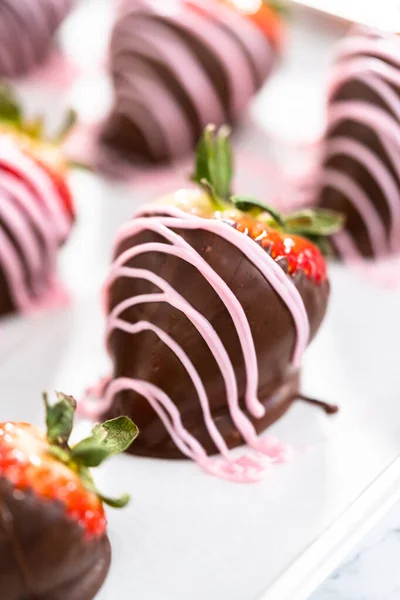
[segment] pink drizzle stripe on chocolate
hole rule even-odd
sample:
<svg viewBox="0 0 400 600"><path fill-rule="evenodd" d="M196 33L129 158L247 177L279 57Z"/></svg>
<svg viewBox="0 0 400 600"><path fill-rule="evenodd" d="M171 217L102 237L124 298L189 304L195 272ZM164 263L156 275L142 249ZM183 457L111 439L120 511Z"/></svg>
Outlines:
<svg viewBox="0 0 400 600"><path fill-rule="evenodd" d="M67 212L64 202L52 180L42 168L22 152L18 151L14 144L4 135L0 140L0 165L18 174L35 192L39 201L44 205L52 220L53 226L58 233L60 242L64 241L69 233L71 226L70 218Z"/></svg>
<svg viewBox="0 0 400 600"><path fill-rule="evenodd" d="M372 87L377 93L397 114L399 110L399 98L393 89L386 84L386 81L395 86L400 87L400 70L377 59L371 58L358 58L337 67L334 72L332 82L328 92L328 97L330 101L340 88L350 79L360 80L367 87Z"/></svg>
<svg viewBox="0 0 400 600"><path fill-rule="evenodd" d="M382 109L359 101L344 101L338 103L330 109L328 119L329 129L331 129L340 122L344 120L352 120L371 127L374 130L394 140L400 146L400 130L396 121L393 117Z"/></svg>
<svg viewBox="0 0 400 600"><path fill-rule="evenodd" d="M39 233L44 247L44 254L47 259L55 260L58 247L58 242L57 235L54 228L49 226L49 222L33 192L28 189L21 181L11 174L1 170L0 175L0 187L13 197L16 206L18 206L22 213L25 213Z"/></svg>
<svg viewBox="0 0 400 600"><path fill-rule="evenodd" d="M334 138L328 141L326 158L344 154L357 161L372 175L386 199L390 211L391 225L391 238L390 242L392 251L400 250L400 233L399 229L400 219L400 190L395 180L385 165L367 146L363 146L360 142L347 138ZM371 205L373 209L368 211L363 211L362 215L367 225L368 231L377 235L382 235L381 220L379 214L371 201L364 192L359 193L353 188L351 197L355 206L359 211L366 204ZM329 186L335 185L335 178L330 171L325 173L324 181L329 181ZM343 178L339 177L336 184L343 189ZM386 247L386 235L383 228L384 245ZM347 184L347 191L351 192L350 186ZM379 230L378 232L376 222L378 223Z"/></svg>
<svg viewBox="0 0 400 600"><path fill-rule="evenodd" d="M237 116L244 110L255 91L250 69L245 57L237 43L226 33L209 19L190 9L184 7L178 15L170 14L167 6L163 16L165 20L185 29L190 34L196 37L204 43L216 57L224 69L229 82L231 97L231 108L234 115ZM159 7L155 11L159 13Z"/></svg>
<svg viewBox="0 0 400 600"><path fill-rule="evenodd" d="M37 240L30 226L25 217L14 203L13 198L3 192L0 205L0 217L20 249L25 264L28 270L36 279L40 270L41 264L41 255Z"/></svg>
<svg viewBox="0 0 400 600"><path fill-rule="evenodd" d="M270 256L253 241L224 223L191 215L175 208L158 205L147 205L140 210L134 219L121 229L116 241L116 249L127 239L145 230L152 231L165 238L169 243L150 242L138 245L125 251L115 259L106 286L107 290L118 278L139 278L149 280L160 289L160 293L146 294L124 300L113 309L108 317L107 340L116 329L135 334L146 329L153 331L178 357L191 378L202 408L205 425L223 457L219 460L210 459L196 440L197 448L193 442L193 438L183 427L178 410L173 401L154 385L129 378L120 378L111 382L106 391L104 401L96 406L96 412L102 412L110 407L116 394L124 390L134 390L148 400L162 420L176 444L186 455L195 460L208 472L231 480L244 482L257 481L265 475L270 461L283 460L289 449L268 438L258 438L253 425L240 408L235 373L228 354L219 337L209 322L167 282L159 276L149 271L126 266L127 261L146 252L159 252L176 256L192 264L214 288L231 316L241 342L247 375L246 404L253 415L261 417L266 408L257 399L258 379L258 365L251 330L244 311L236 297L224 281L200 255L181 237L171 229L199 229L212 232L234 245L247 256L267 279L286 304L292 315L297 333L294 355L294 365L298 366L309 337L309 322L303 302L295 286ZM234 460L212 419L210 407L203 383L185 351L167 334L150 323L141 321L135 324L126 323L122 317L124 311L133 306L150 302L168 302L171 306L184 313L197 329L207 344L220 369L226 386L228 407L233 421L246 442L257 452Z"/></svg>
<svg viewBox="0 0 400 600"><path fill-rule="evenodd" d="M346 198L350 200L363 219L374 252L377 256L381 256L385 254L387 248L386 239L386 235L383 224L375 207L370 201L367 195L359 185L346 174L334 169L326 169L324 173L323 180L324 185L331 187L340 191Z"/></svg>
<svg viewBox="0 0 400 600"><path fill-rule="evenodd" d="M297 338L293 358L294 366L299 367L305 349L309 340L309 323L307 313L301 297L297 289L278 264L257 244L252 240L224 223L191 215L171 206L166 207L149 204L140 209L135 216L146 215L165 215L185 221L184 228L194 229L198 228L215 233L237 247L241 251L246 250L246 256L252 260L255 265L269 282L287 306L293 317L297 334Z"/></svg>
<svg viewBox="0 0 400 600"><path fill-rule="evenodd" d="M196 5L213 17L217 22L221 22L235 34L249 53L256 69L260 83L262 83L270 72L274 62L274 55L272 47L269 43L266 43L266 36L249 18L245 18L232 7L216 3L215 0L208 1L200 0L190 0L189 4Z"/></svg>
<svg viewBox="0 0 400 600"><path fill-rule="evenodd" d="M125 267L119 267L108 281L108 286L119 277L127 277L144 279L152 282L163 290L163 294L146 295L146 298L141 297L127 299L115 308L110 315L107 329L109 338L115 326L115 319L126 309L145 300L149 302L166 302L171 306L185 314L190 321L202 336L220 369L226 386L227 398L235 423L245 440L252 445L257 436L252 424L240 409L239 405L237 384L234 370L228 354L219 337L207 319L202 315L164 280L152 272ZM108 403L101 407L101 412L107 411L113 398L110 398Z"/></svg>
<svg viewBox="0 0 400 600"><path fill-rule="evenodd" d="M130 100L138 99L143 106L146 106L161 129L164 140L167 142L169 153L174 153L176 144L180 145L184 151L189 151L192 145L192 137L190 128L186 118L175 98L162 81L158 80L157 74L150 66L146 65L139 59L132 56L129 60L132 73L130 73L126 70L123 75L126 88L121 86L118 93L126 97L127 101L126 107L130 112L126 113L130 118L135 118L135 105L130 109ZM162 109L157 109L154 104L156 98L162 103Z"/></svg>
<svg viewBox="0 0 400 600"><path fill-rule="evenodd" d="M126 52L131 51L165 63L172 72L177 80L189 96L192 104L195 108L201 122L204 125L213 120L221 122L225 119L224 110L220 100L215 90L200 64L189 47L178 36L173 33L162 23L144 18L136 17L138 29L133 37L131 31L126 32L126 40L120 34L119 43L123 43Z"/></svg>
<svg viewBox="0 0 400 600"><path fill-rule="evenodd" d="M270 462L265 456L243 456L236 460L220 460L210 459L194 437L184 428L179 412L173 403L163 391L148 382L126 378L121 378L111 382L107 392L113 396L122 391L131 390L145 397L154 410L158 415L174 442L181 452L196 462L207 472L221 478L240 483L250 483L260 481L267 475Z"/></svg>
<svg viewBox="0 0 400 600"><path fill-rule="evenodd" d="M131 299L122 307L123 303L117 307L118 311L113 311L109 318L108 331L108 337L116 329L132 334L136 334L145 331L151 331L175 354L187 371L196 390L203 412L206 425L216 446L221 454L226 457L230 455L224 440L213 421L207 396L206 391L200 377L191 360L181 347L166 333L156 326L148 322L139 322L135 324L128 324L117 317L127 308L144 303L153 302L160 302L167 301L167 297L163 294L150 294L141 296Z"/></svg>
<svg viewBox="0 0 400 600"><path fill-rule="evenodd" d="M336 55L336 60L338 61L358 55L364 56L368 56L372 55L388 62L400 64L400 56L398 48L399 41L391 36L386 37L380 33L380 39L369 38L365 36L352 36L342 41Z"/></svg>
<svg viewBox="0 0 400 600"><path fill-rule="evenodd" d="M162 225L169 225L178 227L179 223L161 219L157 222L152 223L150 219L135 219L130 223L135 225L121 231L120 242L130 236L145 230L153 231L166 238L172 245L156 243L140 245L128 250L119 256L115 264L121 266L134 257L144 252L158 252L179 257L198 269L220 297L230 314L237 331L242 348L247 371L249 375L249 389L246 395L246 400L249 410L254 416L261 417L264 413L264 409L257 399L258 377L256 354L250 328L243 309L236 297L224 281L208 264L201 256L192 251L191 247L181 237Z"/></svg>
<svg viewBox="0 0 400 600"><path fill-rule="evenodd" d="M156 158L162 157L162 149L165 143L161 124L159 123L157 114L151 112L151 117L149 120L149 108L140 94L133 90L128 86L126 89L121 86L118 90L118 109L115 111L124 116L132 116L136 125L145 137L147 143L152 150Z"/></svg>

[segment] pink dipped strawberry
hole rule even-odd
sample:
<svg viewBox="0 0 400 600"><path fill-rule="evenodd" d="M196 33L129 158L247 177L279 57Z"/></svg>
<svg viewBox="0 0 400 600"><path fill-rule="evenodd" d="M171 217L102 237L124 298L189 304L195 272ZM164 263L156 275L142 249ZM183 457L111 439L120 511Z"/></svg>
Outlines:
<svg viewBox="0 0 400 600"><path fill-rule="evenodd" d="M58 393L58 401L51 407L46 400L47 422L47 434L27 423L0 423L0 571L2 600L21 600L27 598L42 600L92 600L108 574L111 559L110 546L106 533L105 503L115 507L124 507L129 499L128 495L116 500L106 499L96 488L89 467L97 466L109 457L127 449L137 434L137 427L125 417L95 427L90 437L73 446L69 445L76 402L70 397Z"/></svg>

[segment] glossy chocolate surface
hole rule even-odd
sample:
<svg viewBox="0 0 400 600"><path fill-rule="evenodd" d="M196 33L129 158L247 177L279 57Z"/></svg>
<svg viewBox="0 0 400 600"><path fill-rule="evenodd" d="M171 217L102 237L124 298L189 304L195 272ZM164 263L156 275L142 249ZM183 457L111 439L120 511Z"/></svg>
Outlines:
<svg viewBox="0 0 400 600"><path fill-rule="evenodd" d="M248 318L255 345L259 369L259 399L266 399L267 414L261 419L251 419L259 433L285 412L297 396L300 375L290 365L296 337L295 326L289 310L265 278L243 252L222 238L210 232L198 230L180 230L179 234L193 247L224 280L238 298ZM173 400L181 414L183 423L209 453L214 453L216 449L204 424L202 412L193 384L181 362L152 332L146 331L133 336L121 331L113 331L110 341L110 351L114 366L113 377L129 377L150 382L164 390ZM219 368L203 338L184 314L165 303L138 304L123 313L124 320L133 323L143 320L150 321L171 335L183 348L194 364L205 386L214 420L230 448L244 443L232 421L227 404L225 384ZM236 329L226 307L214 290L192 265L173 256L156 253L146 253L127 262L127 265L147 269L160 275L209 320L227 350L236 375L241 406L249 417L244 407L246 376L243 354ZM181 457L164 426L146 400L136 393L125 391L117 395L107 417L126 414L133 418L140 430L140 435L131 449L132 453L162 457ZM312 339L325 315L329 293L329 285L327 281L317 285L299 270L292 278L301 295L310 320ZM157 292L157 287L145 280L120 278L110 288L110 310L125 299L142 294ZM144 232L124 242L118 250L117 255L137 244L164 240L152 232ZM281 265L284 270L287 266L285 259Z"/></svg>

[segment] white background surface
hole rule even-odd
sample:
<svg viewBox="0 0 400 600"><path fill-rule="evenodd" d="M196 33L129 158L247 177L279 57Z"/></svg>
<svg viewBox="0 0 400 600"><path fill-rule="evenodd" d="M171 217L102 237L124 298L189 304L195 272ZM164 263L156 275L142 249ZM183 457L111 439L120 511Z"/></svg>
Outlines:
<svg viewBox="0 0 400 600"><path fill-rule="evenodd" d="M208 477L192 463L158 461L124 456L113 460L99 471L98 484L108 493L131 492L133 501L127 510L109 512L109 525L114 554L112 570L98 600L135 597L146 600L295 600L306 596L367 522L396 497L398 470L396 463L386 471L400 454L400 380L399 357L400 322L398 316L400 294L379 289L344 268L337 267L331 270L333 291L330 311L316 342L306 355L303 391L340 403L342 409L338 417L328 418L313 407L297 404L271 431L298 449L293 464L274 468L269 479L261 484L242 486ZM73 294L72 307L27 320L16 319L2 324L0 339L0 419L42 422L41 390L60 389L79 396L84 388L108 371L102 340L104 324L99 301L99 288L106 273L114 231L145 197L141 188L129 192L88 174L78 173L72 176L80 220L61 259L61 271ZM254 121L267 135L286 128L288 139L298 141L309 128L314 135L320 128L323 109L321 84L324 80L332 43L341 31L329 27L314 34L312 21L299 19L295 28L285 66L255 104L239 138L254 148L267 138L253 132ZM295 154L276 144L266 151L279 160L294 161Z"/></svg>

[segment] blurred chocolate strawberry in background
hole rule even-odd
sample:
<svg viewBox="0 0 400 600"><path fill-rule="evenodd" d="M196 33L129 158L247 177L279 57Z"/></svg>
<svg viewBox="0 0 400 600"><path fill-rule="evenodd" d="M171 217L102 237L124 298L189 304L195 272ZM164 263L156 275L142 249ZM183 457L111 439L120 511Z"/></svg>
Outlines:
<svg viewBox="0 0 400 600"><path fill-rule="evenodd" d="M235 123L244 114L252 98L269 77L274 67L282 40L283 23L281 3L265 1L247 2L236 0L178 0L159 2L152 0L126 0L114 28L110 50L110 64L114 90L114 104L102 135L104 141L127 157L139 161L167 161L192 151L206 124L212 122L221 125L226 122Z"/></svg>
<svg viewBox="0 0 400 600"><path fill-rule="evenodd" d="M322 161L316 177L316 188L314 199L319 206L337 210L346 215L346 228L333 239L337 254L345 259L370 258L383 258L400 253L400 38L395 34L364 28L356 28L338 46L329 89L327 114L328 124L326 133L322 143Z"/></svg>
<svg viewBox="0 0 400 600"><path fill-rule="evenodd" d="M56 280L56 266L58 251L70 234L75 216L71 192L68 183L68 162L62 150L62 143L76 119L73 110L68 114L59 134L53 138L46 138L44 118L25 119L22 110L10 89L3 85L0 90L0 316L14 311L30 312L65 300L65 293Z"/></svg>

